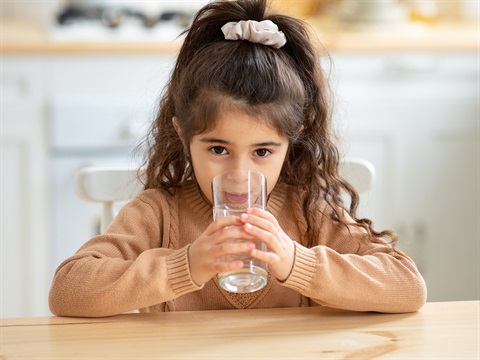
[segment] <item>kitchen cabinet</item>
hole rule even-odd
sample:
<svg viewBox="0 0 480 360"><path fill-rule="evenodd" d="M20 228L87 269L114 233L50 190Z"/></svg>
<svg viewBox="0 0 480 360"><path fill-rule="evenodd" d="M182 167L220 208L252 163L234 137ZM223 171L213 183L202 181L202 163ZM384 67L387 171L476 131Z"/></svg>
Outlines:
<svg viewBox="0 0 480 360"><path fill-rule="evenodd" d="M15 57L2 57L0 70L1 76L1 142L0 146L1 166L1 185L0 189L1 205L1 317L43 314L46 308L48 279L46 273L48 259L47 214L46 208L48 188L47 181L48 176L46 167L47 161L43 115L45 107L42 97L44 83L44 62L42 58L35 58Z"/></svg>
<svg viewBox="0 0 480 360"><path fill-rule="evenodd" d="M399 234L398 246L414 258L426 280L430 301L470 299L478 299L480 282L479 259L479 156L479 90L480 70L478 64L478 53L380 53L364 55L343 54L334 56L333 84L337 92L337 110L335 115L343 140L342 151L349 156L366 157L376 166L377 182L370 197L366 199L361 209L363 215L372 219L378 228L391 228Z"/></svg>
<svg viewBox="0 0 480 360"><path fill-rule="evenodd" d="M174 53L143 56L122 55L108 56L35 55L31 56L5 55L1 56L1 235L1 317L37 316L50 314L48 307L48 292L54 271L59 262L55 246L58 242L53 215L58 198L53 198L54 190L60 188L66 192L61 198L62 210L55 212L67 214L68 220L60 226L76 234L75 226L82 223L75 205L70 206L69 201L83 202L74 195L73 176L77 166L81 166L96 158L115 159L122 142L138 140L145 131L144 123L155 117L157 99L167 80L174 61ZM66 144L67 139L88 139L87 145L98 142L99 133L107 136L106 142L115 142L113 148L99 149L93 146L80 146L73 140ZM62 118L63 124L53 123L54 104L67 107L71 117ZM68 171L69 179L59 179L57 175L66 173L58 169L58 163L74 164ZM54 142L65 144L68 150L61 153L61 161L56 161L59 149L52 146ZM76 116L79 112L89 116L83 121ZM70 238L63 233L62 241L71 242ZM70 255L81 245L74 243ZM107 118L112 112L118 114L118 118ZM85 204L85 208L95 208L93 204ZM102 165L114 165L110 161Z"/></svg>
<svg viewBox="0 0 480 360"><path fill-rule="evenodd" d="M50 265L52 273L64 259L70 256L87 240L99 232L100 208L97 204L87 203L74 194L74 176L77 170L86 166L115 166L138 167L140 159L135 156L135 147L140 143L157 111L159 94L168 80L175 56L166 54L159 56L85 56L58 56L51 59L52 72L50 78L49 123L51 184L50 199L50 235L52 254Z"/></svg>
<svg viewBox="0 0 480 360"><path fill-rule="evenodd" d="M368 197L362 197L360 214L373 219L377 228L392 228L400 234L399 246L414 257L427 281L430 300L455 300L478 299L479 269L479 230L478 225L479 203L479 101L479 79L478 54L473 52L457 53L352 53L333 53L332 85L336 104L334 115L341 139L342 155L369 159L377 169L376 185ZM76 104L76 110L101 103L114 105L126 100L144 104L152 117L155 113L154 102L166 81L174 59L174 53L97 55L83 54L5 55L1 56L1 173L2 317L48 315L47 299L52 273L53 244L52 235L52 187L57 186L53 178L52 121L52 103ZM72 191L64 197L73 198L73 187L64 191ZM74 214L73 210L67 207L64 212Z"/></svg>

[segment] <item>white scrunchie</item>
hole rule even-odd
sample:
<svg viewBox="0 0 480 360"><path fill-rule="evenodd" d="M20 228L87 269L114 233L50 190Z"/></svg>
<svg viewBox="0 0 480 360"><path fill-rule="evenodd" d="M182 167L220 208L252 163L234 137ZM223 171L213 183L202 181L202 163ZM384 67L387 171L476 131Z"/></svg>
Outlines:
<svg viewBox="0 0 480 360"><path fill-rule="evenodd" d="M259 43L265 45L271 46L277 49L281 48L287 41L283 32L279 30L276 24L269 20L265 20L260 22L251 20L245 20L247 21L229 22L221 28L226 40L246 40L253 43Z"/></svg>

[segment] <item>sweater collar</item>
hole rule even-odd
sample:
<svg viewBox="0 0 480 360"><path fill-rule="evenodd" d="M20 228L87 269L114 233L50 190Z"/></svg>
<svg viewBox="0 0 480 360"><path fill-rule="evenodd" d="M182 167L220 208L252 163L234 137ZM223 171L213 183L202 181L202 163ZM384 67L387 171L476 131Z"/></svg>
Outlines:
<svg viewBox="0 0 480 360"><path fill-rule="evenodd" d="M188 181L183 188L184 197L192 211L204 220L207 221L213 221L213 211L211 203L205 198L198 185L195 181Z"/></svg>

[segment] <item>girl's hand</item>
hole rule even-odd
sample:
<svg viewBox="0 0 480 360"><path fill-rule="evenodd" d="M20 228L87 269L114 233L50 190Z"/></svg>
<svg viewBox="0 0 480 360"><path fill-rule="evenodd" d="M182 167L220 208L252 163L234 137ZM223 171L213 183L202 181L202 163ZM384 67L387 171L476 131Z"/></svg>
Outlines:
<svg viewBox="0 0 480 360"><path fill-rule="evenodd" d="M244 224L243 229L256 240L263 241L267 246L268 252L259 251L258 249L252 249L250 252L252 256L267 263L271 272L278 280L282 281L286 280L292 269L294 260L294 243L283 231L279 225L275 217L269 212L256 208L249 208L246 213L241 215L240 219Z"/></svg>
<svg viewBox="0 0 480 360"><path fill-rule="evenodd" d="M210 224L204 232L190 245L188 254L190 270L192 279L199 286L208 281L219 272L223 272L241 269L244 263L240 260L229 262L225 262L221 260L223 256L236 253L248 253L255 248L255 244L248 241L254 238L244 230L243 224L238 217L231 216L218 219ZM243 242L227 242L233 239L242 239L247 241Z"/></svg>

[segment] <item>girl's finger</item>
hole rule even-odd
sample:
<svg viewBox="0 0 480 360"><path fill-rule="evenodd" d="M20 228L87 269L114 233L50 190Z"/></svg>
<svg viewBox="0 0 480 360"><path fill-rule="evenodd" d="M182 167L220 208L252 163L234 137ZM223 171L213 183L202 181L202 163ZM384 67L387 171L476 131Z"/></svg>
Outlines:
<svg viewBox="0 0 480 360"><path fill-rule="evenodd" d="M247 214L249 213L240 215L240 219L244 224L249 223L260 228L265 230L275 235L279 235L280 227L277 222L277 221L273 215L269 214L266 216L261 217L255 214ZM264 212L262 215L266 213Z"/></svg>
<svg viewBox="0 0 480 360"><path fill-rule="evenodd" d="M235 260L237 261L225 262L218 261L210 263L209 269L212 273L216 274L220 272L225 272L237 270L241 269L243 266L243 262L240 260Z"/></svg>
<svg viewBox="0 0 480 360"><path fill-rule="evenodd" d="M258 227L253 225L247 222L244 226L245 231L252 236L255 240L260 241L265 243L270 252L278 253L279 249L279 241L275 235L270 232Z"/></svg>
<svg viewBox="0 0 480 360"><path fill-rule="evenodd" d="M219 218L211 223L210 224L207 228L206 233L207 235L211 235L220 230L226 227L233 226L240 226L242 223L239 218L240 217L233 216L229 216L227 217L223 217Z"/></svg>
<svg viewBox="0 0 480 360"><path fill-rule="evenodd" d="M258 216L256 215L243 213L240 217L241 222L245 224L249 223L250 224L257 227L274 234L278 231L278 227L271 221L267 219Z"/></svg>
<svg viewBox="0 0 480 360"><path fill-rule="evenodd" d="M263 261L270 265L277 263L280 259L280 258L276 253L272 252L266 252L256 249L252 249L250 253L251 256L261 261Z"/></svg>
<svg viewBox="0 0 480 360"><path fill-rule="evenodd" d="M222 257L226 255L244 253L248 253L255 248L255 243L248 241L237 240L239 241L234 240L234 241L225 242L219 245L212 248L210 254L213 258L220 259L220 262Z"/></svg>
<svg viewBox="0 0 480 360"><path fill-rule="evenodd" d="M274 224L273 222L257 216L256 215L242 214L240 219L245 225L243 226L248 233L252 234L252 231L257 231L255 228L261 229L267 233L273 235L277 241L281 239L282 233L280 227L276 225L276 220Z"/></svg>
<svg viewBox="0 0 480 360"><path fill-rule="evenodd" d="M248 208L246 212L247 215L253 215L268 221L272 223L277 226L278 226L278 223L276 219L273 214L267 211L257 208Z"/></svg>
<svg viewBox="0 0 480 360"><path fill-rule="evenodd" d="M226 227L218 230L218 231L211 235L210 239L212 244L220 244L230 240L233 240L237 239L242 240L252 240L254 236L245 231L244 226L229 226L231 227Z"/></svg>

